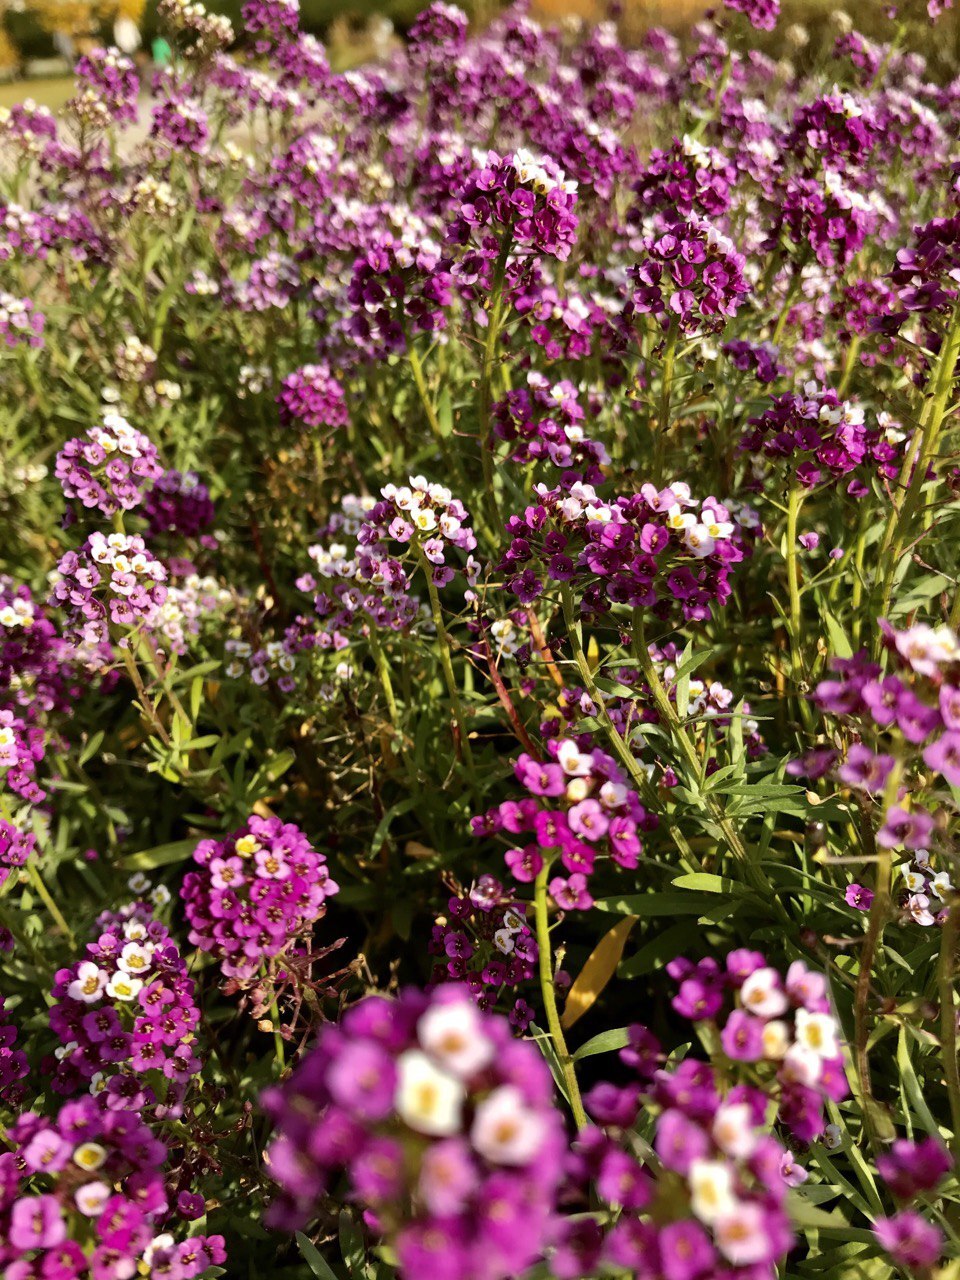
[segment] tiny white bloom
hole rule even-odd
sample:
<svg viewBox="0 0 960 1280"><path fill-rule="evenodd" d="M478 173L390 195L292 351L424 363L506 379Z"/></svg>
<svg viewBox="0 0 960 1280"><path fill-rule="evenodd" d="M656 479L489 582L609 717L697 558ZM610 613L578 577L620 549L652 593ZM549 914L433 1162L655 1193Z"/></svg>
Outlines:
<svg viewBox="0 0 960 1280"><path fill-rule="evenodd" d="M545 1136L545 1124L543 1118L526 1104L520 1091L515 1086L507 1085L495 1089L477 1108L471 1132L471 1144L490 1163L517 1166L529 1164L541 1149Z"/></svg>
<svg viewBox="0 0 960 1280"><path fill-rule="evenodd" d="M494 1047L485 1033L481 1016L473 1003L465 1000L434 1005L419 1020L417 1032L421 1046L446 1069L460 1078L467 1078L482 1070L493 1059Z"/></svg>
<svg viewBox="0 0 960 1280"><path fill-rule="evenodd" d="M401 1055L397 1063L398 1077L395 1105L400 1118L413 1130L434 1136L447 1136L459 1130L464 1099L463 1085L453 1075L439 1067L427 1054L417 1050L410 1050Z"/></svg>

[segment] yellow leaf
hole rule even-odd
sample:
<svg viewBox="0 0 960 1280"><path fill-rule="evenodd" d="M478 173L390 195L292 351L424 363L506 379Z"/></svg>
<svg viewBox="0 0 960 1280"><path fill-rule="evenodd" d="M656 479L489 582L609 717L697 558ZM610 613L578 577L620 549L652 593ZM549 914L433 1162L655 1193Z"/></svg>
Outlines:
<svg viewBox="0 0 960 1280"><path fill-rule="evenodd" d="M600 660L600 654L598 645L595 637L591 635L588 642L586 653L587 660L592 673L598 668Z"/></svg>
<svg viewBox="0 0 960 1280"><path fill-rule="evenodd" d="M615 973L629 934L638 917L628 915L611 928L599 942L587 960L568 993L561 1022L564 1029L569 1029L591 1007Z"/></svg>

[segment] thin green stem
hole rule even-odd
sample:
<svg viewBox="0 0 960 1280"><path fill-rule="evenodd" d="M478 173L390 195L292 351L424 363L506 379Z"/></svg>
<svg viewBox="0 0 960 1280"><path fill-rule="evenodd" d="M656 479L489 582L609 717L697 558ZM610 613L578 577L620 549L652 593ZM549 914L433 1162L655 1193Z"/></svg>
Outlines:
<svg viewBox="0 0 960 1280"><path fill-rule="evenodd" d="M597 718L604 730L611 746L630 777L642 798L649 804L655 804L655 797L647 774L610 718L603 695L596 684L583 647L580 624L575 617L573 595L565 584L561 589L561 601L567 633L579 675L594 704ZM703 870L700 863L686 839L675 824L670 824L669 833L685 862L695 871Z"/></svg>
<svg viewBox="0 0 960 1280"><path fill-rule="evenodd" d="M890 912L892 869L892 851L876 847L870 815L862 807L859 826L865 854L876 862L875 888L860 956L854 996L854 1061L863 1102L865 1123L874 1145L880 1140L875 1123L876 1104L873 1097L868 1048L870 1021L867 1008L874 964ZM883 807L885 811L895 802L899 788L900 768L898 764L892 769L886 784Z"/></svg>
<svg viewBox="0 0 960 1280"><path fill-rule="evenodd" d="M450 641L443 618L437 587L433 580L433 568L417 542L417 550L427 583L432 615L437 634L442 669L459 735L461 754L469 776L472 788L476 792L477 787L475 769L465 717L460 698L452 662Z"/></svg>
<svg viewBox="0 0 960 1280"><path fill-rule="evenodd" d="M901 486L906 486L906 494L900 507L893 505L886 524L878 558L883 574L880 592L879 617L887 617L896 576L922 497L922 491L930 464L936 454L943 423L946 416L955 371L960 353L960 305L954 312L929 383L926 401L920 416L919 425L903 463L900 478ZM878 653L881 639L878 633L876 645Z"/></svg>
<svg viewBox="0 0 960 1280"><path fill-rule="evenodd" d="M798 544L798 519L804 496L801 486L794 481L789 490L787 513L785 558L788 582L790 656L793 691L804 725L811 728L811 708L805 696L806 688L802 641L801 604L799 585Z"/></svg>
<svg viewBox="0 0 960 1280"><path fill-rule="evenodd" d="M504 232L495 266L491 290L491 302L488 317L488 324L482 359L478 398L479 425L481 458L485 490L485 502L493 528L500 528L501 522L494 484L494 462L491 439L492 380L498 340L502 323L505 275L512 241L512 234L509 228Z"/></svg>
<svg viewBox="0 0 960 1280"><path fill-rule="evenodd" d="M951 1147L955 1158L960 1158L960 1065L958 1061L957 1028L957 1012L954 995L955 989L955 968L958 938L960 931L960 899L954 899L949 908L941 932L941 941L937 975L940 1010L940 1029L944 1076L949 1100L952 1132Z"/></svg>
<svg viewBox="0 0 960 1280"><path fill-rule="evenodd" d="M683 760L689 772L690 790L698 797L712 824L719 829L727 846L743 867L746 877L758 893L771 902L772 908L784 923L791 919L777 896L770 897L768 881L751 859L744 840L736 826L724 810L722 801L701 790L702 762L694 744L678 716L675 705L671 701L649 652L645 632L642 609L634 608L632 617L633 647L634 657L650 690L664 727Z"/></svg>
<svg viewBox="0 0 960 1280"><path fill-rule="evenodd" d="M667 437L670 428L671 400L675 366L676 351L679 333L678 322L674 317L670 323L665 345L662 364L659 415L655 440L654 462L653 466L655 482L663 483Z"/></svg>
<svg viewBox="0 0 960 1280"><path fill-rule="evenodd" d="M574 1119L579 1130L586 1127L588 1123L577 1080L573 1059L567 1047L557 1007L548 916L548 900L547 882L551 863L546 859L536 878L534 893L535 926L539 953L539 973L541 993L549 1031L567 1090Z"/></svg>
<svg viewBox="0 0 960 1280"><path fill-rule="evenodd" d="M26 863L26 869L29 881L51 916L64 935L73 950L76 944L73 933L41 877L35 856L31 856Z"/></svg>

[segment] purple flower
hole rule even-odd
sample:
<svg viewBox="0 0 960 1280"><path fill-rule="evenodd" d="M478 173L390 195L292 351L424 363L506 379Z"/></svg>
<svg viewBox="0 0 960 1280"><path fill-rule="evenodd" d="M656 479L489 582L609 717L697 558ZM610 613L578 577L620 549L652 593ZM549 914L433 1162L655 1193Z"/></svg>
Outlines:
<svg viewBox="0 0 960 1280"><path fill-rule="evenodd" d="M943 1237L938 1227L928 1222L918 1213L911 1211L903 1211L889 1218L879 1218L873 1225L874 1234L881 1245L899 1265L912 1269L927 1270L940 1259L943 1247Z"/></svg>
<svg viewBox="0 0 960 1280"><path fill-rule="evenodd" d="M873 890L854 882L845 889L845 901L850 905L861 911L869 911L875 896Z"/></svg>

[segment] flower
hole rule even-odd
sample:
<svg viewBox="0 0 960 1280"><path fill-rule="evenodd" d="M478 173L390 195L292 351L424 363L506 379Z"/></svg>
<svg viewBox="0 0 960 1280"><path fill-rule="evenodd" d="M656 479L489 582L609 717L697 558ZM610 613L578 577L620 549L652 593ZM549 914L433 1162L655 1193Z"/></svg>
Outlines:
<svg viewBox="0 0 960 1280"><path fill-rule="evenodd" d="M181 894L190 930L190 942L215 956L225 976L249 984L265 959L274 959L307 939L314 923L324 914L327 899L338 892L339 886L330 878L324 855L316 851L299 828L278 818L252 815L246 824L220 841L208 839L198 843L192 858L197 866L184 877Z"/></svg>
<svg viewBox="0 0 960 1280"><path fill-rule="evenodd" d="M428 996L405 990L396 1001L371 996L349 1009L340 1025L322 1027L315 1047L287 1081L265 1094L264 1103L277 1128L266 1161L281 1190L270 1211L271 1221L289 1227L309 1217L329 1178L343 1172L364 1208L375 1215L397 1255L401 1276L412 1276L428 1265L430 1275L501 1280L523 1272L543 1251L551 1234L565 1142L549 1071L535 1046L515 1040L507 1019L478 1012L459 986L439 988ZM386 1108L370 1113L363 1098L341 1083L341 1066L346 1054L348 1063L372 1054L378 1080L396 1079L396 1091ZM470 1028L474 1060L468 1060L463 1035Z"/></svg>

